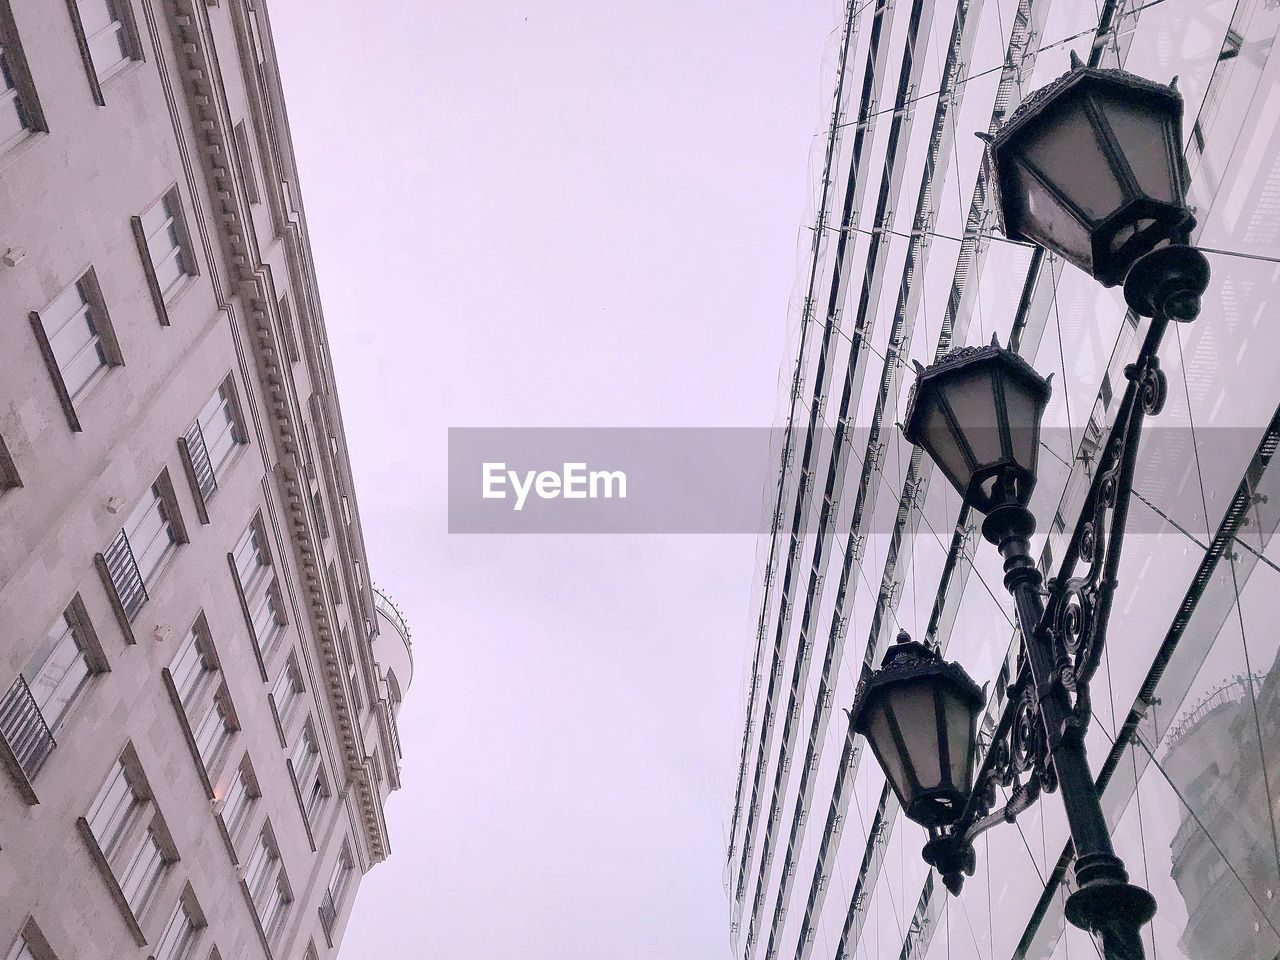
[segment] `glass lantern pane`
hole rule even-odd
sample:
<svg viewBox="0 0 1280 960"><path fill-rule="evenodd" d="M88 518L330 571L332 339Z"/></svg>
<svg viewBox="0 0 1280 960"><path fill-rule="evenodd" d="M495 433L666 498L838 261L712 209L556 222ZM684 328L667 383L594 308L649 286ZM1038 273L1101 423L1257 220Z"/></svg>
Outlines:
<svg viewBox="0 0 1280 960"><path fill-rule="evenodd" d="M1045 116L1041 124L1031 136L1022 141L1022 150L1039 171L1067 198L1094 220L1103 219L1118 209L1125 200L1123 191L1099 142L1098 134L1085 111L1083 100L1061 100L1060 108Z"/></svg>
<svg viewBox="0 0 1280 960"><path fill-rule="evenodd" d="M1088 227L1067 210L1036 180L1020 166L1015 166L1012 173L1014 197L1008 198L1016 207L1017 228L1027 238L1044 246L1091 273L1092 249Z"/></svg>
<svg viewBox="0 0 1280 960"><path fill-rule="evenodd" d="M904 769L903 758L899 752L884 709L884 704L882 700L875 705L871 714L867 736L886 776L899 799L904 805L909 804L911 797L911 785Z"/></svg>
<svg viewBox="0 0 1280 960"><path fill-rule="evenodd" d="M950 765L951 783L961 794L967 794L972 786L974 759L973 724L974 710L970 704L953 691L947 690L944 694L944 700L948 733L948 752Z"/></svg>
<svg viewBox="0 0 1280 960"><path fill-rule="evenodd" d="M991 368L985 364L980 368L964 371L949 379L945 389L945 396L958 426L974 455L974 468L980 468L1000 460L1002 456L1002 445L996 407Z"/></svg>
<svg viewBox="0 0 1280 960"><path fill-rule="evenodd" d="M1145 112L1131 101L1114 95L1099 94L1095 97L1143 192L1154 199L1171 203L1180 202L1182 198L1174 195L1179 178L1176 171L1171 168L1171 157L1167 145L1167 124L1171 123L1166 112Z"/></svg>
<svg viewBox="0 0 1280 960"><path fill-rule="evenodd" d="M919 787L925 790L935 788L941 784L940 752L938 740L938 716L932 686L922 683L917 683L895 689L890 699L891 707Z"/></svg>
<svg viewBox="0 0 1280 960"><path fill-rule="evenodd" d="M1012 455L1017 464L1033 473L1036 464L1041 404L1022 381L1015 377L1006 377L1004 381L1004 396L1008 419Z"/></svg>
<svg viewBox="0 0 1280 960"><path fill-rule="evenodd" d="M935 462L962 494L967 486L973 467L957 442L946 417L935 403L930 403L927 411L923 419L922 444Z"/></svg>

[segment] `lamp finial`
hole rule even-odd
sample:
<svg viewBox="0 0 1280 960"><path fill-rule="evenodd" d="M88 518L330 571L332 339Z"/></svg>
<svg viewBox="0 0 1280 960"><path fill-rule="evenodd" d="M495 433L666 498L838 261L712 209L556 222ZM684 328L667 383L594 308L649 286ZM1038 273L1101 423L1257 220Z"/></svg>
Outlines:
<svg viewBox="0 0 1280 960"><path fill-rule="evenodd" d="M1070 52L1070 62L1072 70L1077 70L1085 68L1085 64L1081 59L1076 51L1073 48Z"/></svg>

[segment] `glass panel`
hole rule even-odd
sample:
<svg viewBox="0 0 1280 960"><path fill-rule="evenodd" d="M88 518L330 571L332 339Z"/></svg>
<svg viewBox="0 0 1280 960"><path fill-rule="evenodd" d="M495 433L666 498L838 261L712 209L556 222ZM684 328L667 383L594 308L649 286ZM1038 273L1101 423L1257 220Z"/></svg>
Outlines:
<svg viewBox="0 0 1280 960"><path fill-rule="evenodd" d="M148 900L156 887L165 867L165 859L153 830L148 830L146 838L120 877L120 886L126 900L136 917L140 915Z"/></svg>
<svg viewBox="0 0 1280 960"><path fill-rule="evenodd" d="M90 673L89 665L69 620L64 614L48 632L45 641L23 674L47 724L52 728L59 721Z"/></svg>
<svg viewBox="0 0 1280 960"><path fill-rule="evenodd" d="M914 684L894 692L893 701L893 713L919 786L923 789L938 787L941 781L940 758L937 724L937 713L932 689L926 684Z"/></svg>
<svg viewBox="0 0 1280 960"><path fill-rule="evenodd" d="M86 35L91 37L118 20L115 10L113 0L77 0L77 6L80 16L82 27Z"/></svg>
<svg viewBox="0 0 1280 960"><path fill-rule="evenodd" d="M1078 265L1086 265L1092 262L1092 250L1088 229L1023 169L1019 167L1012 172L1016 196L1010 200L1017 217L1018 225L1026 236L1061 254Z"/></svg>
<svg viewBox="0 0 1280 960"><path fill-rule="evenodd" d="M113 769L111 777L104 785L89 812L87 821L104 855L111 856L129 820L131 812L140 801L128 779L123 763L118 760Z"/></svg>
<svg viewBox="0 0 1280 960"><path fill-rule="evenodd" d="M972 465L957 443L945 415L935 404L931 404L924 420L924 431L929 443L928 452L954 485L966 486L972 469Z"/></svg>
<svg viewBox="0 0 1280 960"><path fill-rule="evenodd" d="M1002 455L1002 444L997 416L991 376L987 372L975 371L962 374L951 379L946 389L945 395L960 431L972 450L977 468L999 461Z"/></svg>
<svg viewBox="0 0 1280 960"><path fill-rule="evenodd" d="M1175 173L1170 168L1163 115L1145 112L1126 99L1112 95L1096 95L1095 100L1102 109L1108 123L1144 193L1153 198L1171 203L1180 202L1182 198L1174 196Z"/></svg>
<svg viewBox="0 0 1280 960"><path fill-rule="evenodd" d="M1094 220L1105 218L1124 202L1124 195L1099 144L1097 134L1080 100L1062 103L1062 109L1051 117L1046 115L1034 136L1023 141L1025 155L1056 188Z"/></svg>
<svg viewBox="0 0 1280 960"><path fill-rule="evenodd" d="M96 35L90 35L89 44L92 63L99 79L104 79L128 59L128 47L122 24L117 22Z"/></svg>
<svg viewBox="0 0 1280 960"><path fill-rule="evenodd" d="M900 754L895 742L885 711L881 708L875 710L871 718L868 734L868 738L872 744L881 766L900 797L907 798L911 797L911 785L907 779Z"/></svg>

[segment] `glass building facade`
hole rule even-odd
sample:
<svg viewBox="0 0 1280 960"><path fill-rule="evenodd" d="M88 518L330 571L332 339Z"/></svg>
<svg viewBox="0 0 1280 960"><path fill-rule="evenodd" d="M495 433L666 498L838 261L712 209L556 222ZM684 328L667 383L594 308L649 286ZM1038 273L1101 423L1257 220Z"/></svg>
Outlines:
<svg viewBox="0 0 1280 960"><path fill-rule="evenodd" d="M1073 880L1066 814L1056 793L977 839L977 872L953 898L919 856L926 833L904 818L865 742L848 723L857 684L901 630L935 643L990 692L979 744L1002 716L1017 658L1012 604L1002 585L1001 562L950 485L900 433L914 362L927 364L954 347L1000 340L1054 379L1032 509L1040 525L1032 544L1046 577L1058 572L1148 324L1127 310L1121 292L999 233L979 132L992 132L1026 95L1068 70L1071 50L1093 66L1119 67L1163 83L1178 76L1198 244L1214 271L1199 320L1169 329L1159 355L1170 386L1164 412L1149 421L1142 443L1106 658L1092 684L1093 718L1087 745L1116 847L1135 881L1156 895L1160 911L1143 932L1148 958L1270 960L1280 951L1280 546L1272 540L1280 519L1280 323L1280 53L1274 50L1280 4L1272 0L857 0L841 9L828 60L832 113L814 141L810 209L789 319L790 353L780 403L776 477L754 585L758 628L747 654L745 721L725 869L733 953L744 960L1085 958L1099 955L1091 939L1063 919Z"/></svg>

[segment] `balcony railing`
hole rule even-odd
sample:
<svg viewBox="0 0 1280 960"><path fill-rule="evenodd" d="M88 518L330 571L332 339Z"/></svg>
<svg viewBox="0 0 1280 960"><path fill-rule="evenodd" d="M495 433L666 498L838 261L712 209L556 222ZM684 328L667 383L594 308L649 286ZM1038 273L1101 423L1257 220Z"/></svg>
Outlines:
<svg viewBox="0 0 1280 960"><path fill-rule="evenodd" d="M194 477L203 500L207 502L217 487L216 475L208 451L199 422L197 421L190 427L184 438Z"/></svg>
<svg viewBox="0 0 1280 960"><path fill-rule="evenodd" d="M337 908L331 892L326 890L320 903L318 912L325 935L327 940L332 944L332 936L337 917Z"/></svg>
<svg viewBox="0 0 1280 960"><path fill-rule="evenodd" d="M9 690L0 701L0 732L21 769L28 780L32 780L56 745L56 741L23 677L19 675Z"/></svg>
<svg viewBox="0 0 1280 960"><path fill-rule="evenodd" d="M107 571L120 603L127 617L131 620L141 608L148 598L144 583L125 532L121 529L103 554Z"/></svg>

